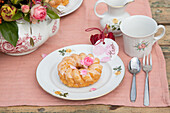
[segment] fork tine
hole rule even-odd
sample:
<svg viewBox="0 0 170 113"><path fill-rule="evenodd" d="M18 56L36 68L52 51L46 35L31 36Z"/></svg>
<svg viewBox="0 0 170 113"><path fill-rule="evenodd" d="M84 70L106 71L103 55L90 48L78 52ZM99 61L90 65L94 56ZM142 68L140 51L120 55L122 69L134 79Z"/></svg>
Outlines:
<svg viewBox="0 0 170 113"><path fill-rule="evenodd" d="M146 65L149 65L148 58L149 55L147 55Z"/></svg>
<svg viewBox="0 0 170 113"><path fill-rule="evenodd" d="M150 54L150 64L152 67L152 54Z"/></svg>
<svg viewBox="0 0 170 113"><path fill-rule="evenodd" d="M143 65L145 65L145 55L144 53L143 60Z"/></svg>

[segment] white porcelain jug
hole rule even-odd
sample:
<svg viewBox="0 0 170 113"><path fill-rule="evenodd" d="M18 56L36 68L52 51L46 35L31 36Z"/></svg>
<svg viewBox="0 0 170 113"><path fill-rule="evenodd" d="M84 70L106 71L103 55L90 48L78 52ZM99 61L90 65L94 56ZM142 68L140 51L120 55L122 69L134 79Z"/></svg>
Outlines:
<svg viewBox="0 0 170 113"><path fill-rule="evenodd" d="M39 47L45 42L46 42L48 38L56 34L59 28L60 19L54 19L54 20L47 18L47 19L42 22L41 22L34 24L31 25L31 24L22 19L23 20L18 20L17 23L19 31L19 38L16 47L15 47L7 41L2 37L1 32L0 35L0 52L7 53L5 54L16 56L28 54L34 51ZM34 42L34 46L33 47L30 43L30 38L32 38ZM30 30L30 25L32 30L31 32ZM31 33L32 31L32 35Z"/></svg>
<svg viewBox="0 0 170 113"><path fill-rule="evenodd" d="M115 36L120 36L122 35L120 29L120 25L122 20L125 18L130 16L129 13L128 14L125 10L125 6L129 3L135 1L133 0L98 0L95 5L94 10L94 11L97 17L98 16L100 19L101 17L100 23L102 27L102 28L106 28L105 27L107 23L107 27L109 31L109 32L113 32ZM108 10L108 11L101 15L97 13L96 8L99 3L103 3L107 4Z"/></svg>

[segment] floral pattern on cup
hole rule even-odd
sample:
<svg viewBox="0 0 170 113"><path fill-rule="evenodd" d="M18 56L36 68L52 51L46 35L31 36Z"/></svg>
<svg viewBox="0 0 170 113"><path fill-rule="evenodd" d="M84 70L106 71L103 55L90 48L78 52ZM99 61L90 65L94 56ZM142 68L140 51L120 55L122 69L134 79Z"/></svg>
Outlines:
<svg viewBox="0 0 170 113"><path fill-rule="evenodd" d="M120 66L112 69L115 71L115 75L120 75L121 73L122 67Z"/></svg>
<svg viewBox="0 0 170 113"><path fill-rule="evenodd" d="M138 51L139 51L143 50L144 52L145 48L149 45L149 42L143 41L139 43L134 46L135 47L136 47Z"/></svg>

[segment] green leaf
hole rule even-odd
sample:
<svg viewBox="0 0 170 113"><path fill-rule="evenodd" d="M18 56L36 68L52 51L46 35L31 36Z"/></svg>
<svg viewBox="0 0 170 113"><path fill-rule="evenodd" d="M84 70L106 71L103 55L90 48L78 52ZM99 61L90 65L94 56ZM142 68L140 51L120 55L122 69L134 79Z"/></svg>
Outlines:
<svg viewBox="0 0 170 113"><path fill-rule="evenodd" d="M47 9L47 15L52 19L56 19L60 18L54 11L48 8Z"/></svg>
<svg viewBox="0 0 170 113"><path fill-rule="evenodd" d="M33 48L34 44L34 41L31 36L30 40L30 44Z"/></svg>
<svg viewBox="0 0 170 113"><path fill-rule="evenodd" d="M121 69L121 66L119 66L118 69Z"/></svg>
<svg viewBox="0 0 170 113"><path fill-rule="evenodd" d="M28 22L30 22L30 14L26 14L24 17L24 20Z"/></svg>
<svg viewBox="0 0 170 113"><path fill-rule="evenodd" d="M113 68L113 70L117 70L117 68Z"/></svg>
<svg viewBox="0 0 170 113"><path fill-rule="evenodd" d="M12 18L13 20L17 20L23 17L23 13L21 11L17 11L17 12Z"/></svg>
<svg viewBox="0 0 170 113"><path fill-rule="evenodd" d="M5 40L6 40L10 43L11 43L15 48L19 37L18 34L18 27L15 21L12 22L4 22L1 24L0 25L0 31Z"/></svg>
<svg viewBox="0 0 170 113"><path fill-rule="evenodd" d="M68 93L64 93L63 96L66 97L67 97Z"/></svg>

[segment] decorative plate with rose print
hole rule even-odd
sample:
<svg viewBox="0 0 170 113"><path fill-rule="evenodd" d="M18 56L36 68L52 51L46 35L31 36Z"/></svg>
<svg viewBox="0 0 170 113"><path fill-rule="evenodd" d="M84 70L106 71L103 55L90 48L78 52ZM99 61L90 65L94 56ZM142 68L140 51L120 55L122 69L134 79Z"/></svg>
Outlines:
<svg viewBox="0 0 170 113"><path fill-rule="evenodd" d="M57 66L65 56L69 56L74 53L77 54L82 53L82 52L86 54L92 53L93 45L87 45L84 44L80 45L74 45L65 47L57 50L51 53L44 58L40 63L37 68L36 74L37 80L39 84L45 91L54 96L60 98L70 100L85 100L97 98L103 96L107 94L116 88L120 84L124 77L125 72L125 68L123 63L121 59L117 56L112 60L106 63L100 63L103 67L102 74L99 80L95 83L94 84L87 87L79 88L72 88L68 87L61 82L57 71Z"/></svg>

